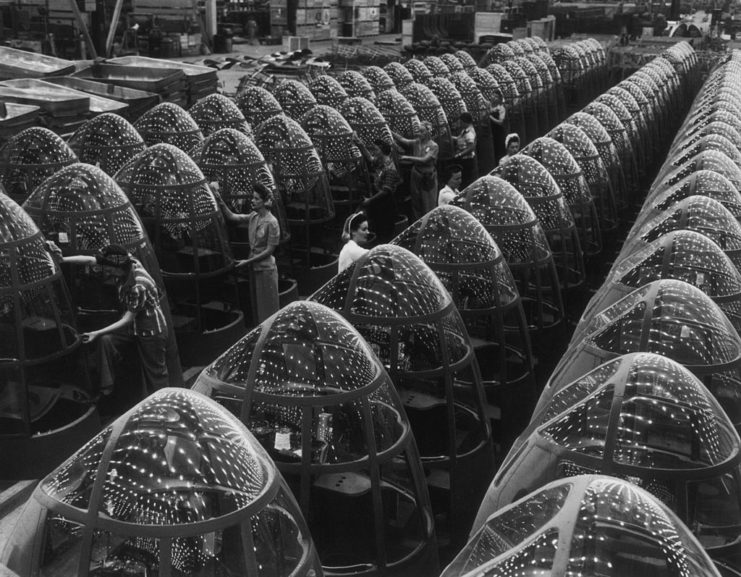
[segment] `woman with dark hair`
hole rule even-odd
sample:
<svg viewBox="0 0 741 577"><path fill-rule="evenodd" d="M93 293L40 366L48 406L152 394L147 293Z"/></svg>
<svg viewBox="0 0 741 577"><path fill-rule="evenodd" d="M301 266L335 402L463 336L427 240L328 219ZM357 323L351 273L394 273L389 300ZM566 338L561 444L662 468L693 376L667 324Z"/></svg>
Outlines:
<svg viewBox="0 0 741 577"><path fill-rule="evenodd" d="M510 133L505 138L504 142L506 153L499 161L499 165L503 165L507 159L513 156L519 152L520 148L520 136L516 133Z"/></svg>
<svg viewBox="0 0 741 577"><path fill-rule="evenodd" d="M478 178L478 165L476 154L477 135L473 123L473 116L468 112L463 112L460 116L460 121L463 128L461 132L455 139L455 143L456 153L453 157L462 168L462 177L461 188L462 190Z"/></svg>
<svg viewBox="0 0 741 577"><path fill-rule="evenodd" d="M119 302L123 309L123 314L116 322L99 329L82 334L82 341L87 344L98 343L97 364L99 372L100 392L104 395L110 395L113 391L117 363L122 359L121 349L134 340L140 357L146 394L169 385L166 357L168 329L160 302L160 294L155 282L139 261L130 254L125 247L118 245L108 245L95 256L78 255L64 258L64 262L87 265L98 265L106 276L116 285Z"/></svg>
<svg viewBox="0 0 741 577"><path fill-rule="evenodd" d="M396 191L402 180L391 153L392 149L388 142L378 140L373 143L379 151L372 161L374 166L373 179L373 194L363 200L363 207L367 210L369 220L376 237L380 243L388 242L393 236L398 211L395 200Z"/></svg>
<svg viewBox="0 0 741 577"><path fill-rule="evenodd" d="M438 190L437 169L437 162L439 151L439 145L432 139L433 133L432 123L423 120L420 125L420 129L415 139L407 139L393 132L394 139L407 149L411 149L411 154L400 156L400 162L410 162L412 166L410 181L410 191L412 203L412 215L415 220L423 216L432 209L436 207Z"/></svg>
<svg viewBox="0 0 741 577"><path fill-rule="evenodd" d="M212 182L211 187L227 222L237 224L245 222L248 226L248 236L250 248L250 257L237 262L236 267L250 267L251 272L250 279L254 284L255 306L255 322L259 324L279 310L278 273L274 252L280 242L280 227L277 219L270 211L273 201L272 192L262 183L256 181L252 198L252 211L247 214L238 214L231 211L221 197L216 186Z"/></svg>
<svg viewBox="0 0 741 577"><path fill-rule="evenodd" d="M338 264L338 273L342 272L358 259L369 251L361 245L366 244L370 232L369 229L367 216L362 212L358 212L349 216L346 220L343 227L342 238L344 245L339 255Z"/></svg>

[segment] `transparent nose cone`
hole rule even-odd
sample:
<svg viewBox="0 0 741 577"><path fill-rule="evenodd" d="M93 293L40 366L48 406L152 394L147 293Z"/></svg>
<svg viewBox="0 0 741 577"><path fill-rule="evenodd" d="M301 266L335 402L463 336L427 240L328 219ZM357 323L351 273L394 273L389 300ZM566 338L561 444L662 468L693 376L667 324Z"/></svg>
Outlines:
<svg viewBox="0 0 741 577"><path fill-rule="evenodd" d="M397 89L401 91L404 88L415 81L414 77L408 69L398 62L391 62L383 67L383 69L391 79Z"/></svg>
<svg viewBox="0 0 741 577"><path fill-rule="evenodd" d="M298 122L285 115L277 115L257 126L255 143L269 164L279 190L285 195L287 216L289 223L325 222L334 217L333 201L326 173L314 144Z"/></svg>
<svg viewBox="0 0 741 577"><path fill-rule="evenodd" d="M615 265L601 287L589 302L572 337L572 345L579 342L582 328L595 316L640 286L661 279L676 279L692 284L710 296L726 315L738 332L741 327L741 276L733 263L717 244L701 233L688 230L676 230L663 235L638 251L634 252Z"/></svg>
<svg viewBox="0 0 741 577"><path fill-rule="evenodd" d="M361 97L375 103L375 93L373 88L367 79L360 72L353 70L347 70L337 75L337 80L345 90L350 98L357 97Z"/></svg>
<svg viewBox="0 0 741 577"><path fill-rule="evenodd" d="M506 159L492 174L501 178L511 184L517 191L521 193L535 213L548 238L548 242L557 266L558 276L563 289L575 288L585 282L586 274L581 244L573 215L558 185L543 165L533 158L523 154L517 154Z"/></svg>
<svg viewBox="0 0 741 577"><path fill-rule="evenodd" d="M468 186L453 203L471 213L486 229L492 236L501 250L517 282L530 330L542 331L557 326L564 319L564 310L557 268L545 232L536 215L523 196L508 181L492 176L484 176Z"/></svg>
<svg viewBox="0 0 741 577"><path fill-rule="evenodd" d="M387 121L378 109L371 101L361 97L351 97L340 106L339 111L358 135L359 137L367 147L375 146L374 141L379 140L387 143L391 146L394 141Z"/></svg>
<svg viewBox="0 0 741 577"><path fill-rule="evenodd" d="M235 99L235 103L238 107L247 121L251 126L256 128L259 124L271 117L283 113L281 105L271 93L262 87L248 85L239 92Z"/></svg>
<svg viewBox="0 0 741 577"><path fill-rule="evenodd" d="M317 100L306 85L296 80L290 79L284 79L277 83L273 88L272 93L286 114L293 119L297 120L310 109L317 105Z"/></svg>
<svg viewBox="0 0 741 577"><path fill-rule="evenodd" d="M425 81L425 85L430 89L440 102L445 112L449 126L455 135L461 131L460 115L468 110L462 96L455 86L449 79L440 77L434 77Z"/></svg>
<svg viewBox="0 0 741 577"><path fill-rule="evenodd" d="M426 67L429 69L433 76L445 78L450 76L451 72L442 59L436 56L426 56L423 61Z"/></svg>
<svg viewBox="0 0 741 577"><path fill-rule="evenodd" d="M735 216L718 201L705 196L690 196L648 221L626 240L623 250L616 261L617 262L644 248L649 243L672 231L685 229L698 232L714 241L733 262L737 269L741 270L741 226Z"/></svg>
<svg viewBox="0 0 741 577"><path fill-rule="evenodd" d="M522 153L532 157L543 165L558 185L573 215L584 254L589 256L598 254L602 251L601 230L594 200L583 172L565 146L549 137L540 137L523 149Z"/></svg>
<svg viewBox="0 0 741 577"><path fill-rule="evenodd" d="M685 165L675 176L665 179L662 184L653 188L644 202L645 208L635 222L628 238L632 238L633 230L641 229L648 222L654 219L665 211L670 210L677 203L690 196L704 196L718 201L725 207L738 219L741 215L741 196L733 181L726 176L729 172L724 173L711 167L692 170L690 165Z"/></svg>
<svg viewBox="0 0 741 577"><path fill-rule="evenodd" d="M144 223L150 237L154 239L155 250L163 272L175 275L188 275L214 274L230 270L233 264L232 254L228 242L225 224L219 208L202 172L189 156L180 149L170 144L157 144L147 149L135 157L116 174L115 180L128 196Z"/></svg>
<svg viewBox="0 0 741 577"><path fill-rule="evenodd" d="M219 187L219 194L233 212L240 214L248 214L252 209L252 198L255 188L255 183L259 182L272 191L276 191L276 183L265 159L262 153L248 136L233 128L223 128L205 138L203 143L191 151L191 157L201 170L208 183L217 182ZM282 240L287 240L290 235L285 208L281 195L274 194L271 210L279 221Z"/></svg>
<svg viewBox="0 0 741 577"><path fill-rule="evenodd" d="M433 77L433 75L429 68L420 60L413 59L409 59L402 64L411 74L416 82L422 83L424 84Z"/></svg>
<svg viewBox="0 0 741 577"><path fill-rule="evenodd" d="M395 88L395 84L389 75L380 66L371 65L363 68L361 72L364 77L365 77L377 96L382 92Z"/></svg>
<svg viewBox="0 0 741 577"><path fill-rule="evenodd" d="M77 161L77 156L69 146L60 137L50 130L39 127L32 127L22 131L14 136L0 148L0 183L8 195L18 203L22 203L33 190L46 178L61 168Z"/></svg>
<svg viewBox="0 0 741 577"><path fill-rule="evenodd" d="M420 128L420 121L418 116L411 103L396 89L387 89L377 95L376 103L379 110L388 123L390 130L406 138L412 139L418 136Z"/></svg>
<svg viewBox="0 0 741 577"><path fill-rule="evenodd" d="M206 137L223 128L231 128L242 132L250 138L253 138L252 130L241 111L232 99L228 98L221 94L211 94L195 102L188 111L200 128L204 136Z"/></svg>
<svg viewBox="0 0 741 577"><path fill-rule="evenodd" d="M104 113L91 119L78 129L70 138L68 144L77 156L80 162L100 167L107 175L112 176L127 162L134 156L146 148L146 145L138 132L127 120L120 116L112 113Z"/></svg>
<svg viewBox="0 0 741 577"><path fill-rule="evenodd" d="M434 209L411 225L392 242L416 254L432 269L448 290L465 323L473 342L488 401L502 410L501 427L504 432L515 429L516 416L530 408L524 399L533 398L535 390L532 353L527 322L516 282L498 246L482 224L468 212L455 206L443 205ZM511 402L512 397L517 397L517 402Z"/></svg>
<svg viewBox="0 0 741 577"><path fill-rule="evenodd" d="M514 577L589 575L619 576L653 574L719 577L719 573L701 546L675 514L646 491L626 481L606 476L585 475L552 482L489 517L472 536L468 544L443 572L442 577L510 575ZM642 551L640 555L632 554L636 547Z"/></svg>
<svg viewBox="0 0 741 577"><path fill-rule="evenodd" d="M312 296L313 300L338 311L363 335L386 368L400 393L419 447L423 462L443 483L430 483L430 489L440 498L434 511L439 517L438 533L449 535L455 542L471 521L472 514L492 466L491 433L484 411L484 393L471 343L463 322L449 294L432 270L413 254L398 246L380 244L323 286Z"/></svg>
<svg viewBox="0 0 741 577"><path fill-rule="evenodd" d="M430 122L433 128L433 138L443 147L446 142L449 149L451 138L450 129L445 111L441 103L432 91L425 85L413 82L400 88L400 92L411 104L419 117L420 120Z"/></svg>
<svg viewBox="0 0 741 577"><path fill-rule="evenodd" d="M250 432L234 417L208 398L189 390L169 388L155 392L105 429L42 481L26 505L25 513L2 554L4 562L26 575L32 567L41 567L42 572L56 573L63 567L76 567L76 573L91 575L108 573L158 574L165 567L182 575L200 575L204 571L261 575L321 575L321 568L305 522L296 501L270 458Z"/></svg>
<svg viewBox="0 0 741 577"><path fill-rule="evenodd" d="M178 105L170 102L163 102L147 112L135 122L134 126L148 146L152 146L161 143L174 145L187 153L203 141L203 135L201 129L190 114Z"/></svg>
<svg viewBox="0 0 741 577"><path fill-rule="evenodd" d="M538 411L566 384L616 356L633 352L650 352L663 355L682 364L699 377L721 404L735 425L741 422L741 405L739 401L739 362L741 358L741 340L727 317L712 299L696 287L680 280L658 280L642 286L597 315L584 327L582 340L566 352L551 376L538 403Z"/></svg>
<svg viewBox="0 0 741 577"><path fill-rule="evenodd" d="M613 230L618 226L617 202L613 195L608 169L603 162L599 152L587 134L578 127L567 123L562 123L547 134L552 138L563 145L572 156L584 175L595 204L600 221L602 231Z"/></svg>
<svg viewBox="0 0 741 577"><path fill-rule="evenodd" d="M738 436L724 411L696 376L677 363L663 356L646 353L632 353L609 361L563 388L536 414L511 451L491 485L473 528L479 527L489 515L517 499L516 491L535 491L556 479L571 478L577 475L607 472L642 488L674 512L691 531L713 560L738 570L738 536L741 531L741 515L737 506L736 480L741 475ZM692 508L683 505L687 497L693 501Z"/></svg>
<svg viewBox="0 0 741 577"><path fill-rule="evenodd" d="M79 343L71 302L60 270L45 247L45 239L31 217L16 203L0 190L0 268L0 315L2 335L0 342L1 357L7 360L24 364L38 363L72 351ZM9 382L6 393L11 415L13 405L18 402L13 399L14 389ZM46 319L46 323L41 329L31 330L36 318L36 324ZM38 330L43 330L43 338L48 342L36 342L41 340L37 334Z"/></svg>
<svg viewBox="0 0 741 577"><path fill-rule="evenodd" d="M438 571L431 508L421 464L402 403L387 372L362 336L339 314L317 303L301 301L289 304L235 344L201 374L194 387L239 416L277 464L301 504L326 571L337 575L347 566L361 567L369 574L418 574Z"/></svg>
<svg viewBox="0 0 741 577"><path fill-rule="evenodd" d="M316 99L318 104L330 106L337 109L349 96L340 83L333 77L325 74L317 77L309 83L309 88Z"/></svg>
<svg viewBox="0 0 741 577"><path fill-rule="evenodd" d="M451 53L448 53L440 55L440 59L447 68L452 75L459 72L465 72L463 64L459 58L455 54Z"/></svg>

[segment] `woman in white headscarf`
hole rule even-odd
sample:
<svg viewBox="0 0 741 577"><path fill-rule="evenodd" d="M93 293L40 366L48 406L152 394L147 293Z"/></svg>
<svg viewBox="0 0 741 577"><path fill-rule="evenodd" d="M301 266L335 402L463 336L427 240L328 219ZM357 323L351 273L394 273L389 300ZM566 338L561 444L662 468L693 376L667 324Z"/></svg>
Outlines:
<svg viewBox="0 0 741 577"><path fill-rule="evenodd" d="M520 136L516 133L509 133L505 138L505 144L506 154L500 159L499 163L500 165L504 164L509 157L513 156L519 152L520 148Z"/></svg>

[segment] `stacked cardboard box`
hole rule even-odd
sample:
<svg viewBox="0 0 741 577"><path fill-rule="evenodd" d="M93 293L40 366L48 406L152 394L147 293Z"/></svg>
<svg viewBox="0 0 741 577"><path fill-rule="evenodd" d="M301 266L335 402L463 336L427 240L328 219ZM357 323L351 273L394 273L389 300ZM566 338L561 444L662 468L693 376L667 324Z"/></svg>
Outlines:
<svg viewBox="0 0 741 577"><path fill-rule="evenodd" d="M337 35L339 10L337 0L298 0L295 18L296 27L295 35L299 37L306 37L312 40L326 40ZM286 32L288 23L291 19L288 14L287 0L271 0L271 30L276 32L281 31Z"/></svg>
<svg viewBox="0 0 741 577"><path fill-rule="evenodd" d="M357 37L362 37L375 35L379 35L380 0L340 0L341 3L340 8L343 12L344 16L344 30L352 30L352 36Z"/></svg>

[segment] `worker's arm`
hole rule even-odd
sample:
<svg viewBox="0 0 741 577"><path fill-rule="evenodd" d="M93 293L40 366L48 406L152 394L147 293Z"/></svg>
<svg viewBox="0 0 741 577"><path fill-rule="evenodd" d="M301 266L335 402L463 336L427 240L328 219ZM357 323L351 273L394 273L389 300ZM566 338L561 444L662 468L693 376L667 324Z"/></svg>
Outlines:
<svg viewBox="0 0 741 577"><path fill-rule="evenodd" d="M81 334L83 343L92 343L97 338L102 335L114 332L120 329L124 328L133 323L135 316L132 311L127 310L120 319L113 323L100 329L86 333Z"/></svg>

